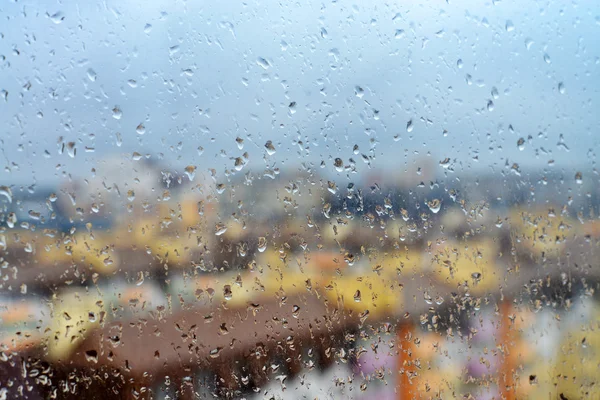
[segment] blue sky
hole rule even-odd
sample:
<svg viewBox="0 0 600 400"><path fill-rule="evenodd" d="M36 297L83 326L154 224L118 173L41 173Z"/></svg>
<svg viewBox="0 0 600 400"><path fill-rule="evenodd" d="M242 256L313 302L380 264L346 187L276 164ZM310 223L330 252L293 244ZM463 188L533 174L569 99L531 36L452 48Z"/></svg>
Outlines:
<svg viewBox="0 0 600 400"><path fill-rule="evenodd" d="M161 159L167 167L180 171L187 165L197 165L200 172L212 167L220 174L233 169L234 159L247 152L250 160L243 171L326 162L325 172L334 175L333 158L355 159L359 174L368 171L359 153L372 157L372 167L412 172L423 157L430 157L434 164L449 156L457 172L498 172L507 164L518 163L523 171L543 168L592 169L599 146L600 66L600 3L594 0L573 2L470 1L334 2L266 2L105 1L101 5L28 1L0 4L0 130L4 184L59 184L67 175L88 178L93 168L102 175L108 155L130 158L133 152ZM57 142L62 135L64 142L76 142L77 156L58 153ZM263 145L270 139L278 151L268 156ZM244 139L244 149L236 147L236 136ZM123 112L119 120L113 117L115 106ZM142 136L135 131L140 123L146 128ZM522 151L516 146L520 138L526 139Z"/></svg>

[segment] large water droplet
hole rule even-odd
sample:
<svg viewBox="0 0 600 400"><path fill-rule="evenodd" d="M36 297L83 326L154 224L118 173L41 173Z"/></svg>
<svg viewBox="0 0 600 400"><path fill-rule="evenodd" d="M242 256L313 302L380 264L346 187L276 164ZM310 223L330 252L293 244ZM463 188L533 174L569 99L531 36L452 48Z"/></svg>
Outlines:
<svg viewBox="0 0 600 400"><path fill-rule="evenodd" d="M190 165L189 165L185 167L185 173L190 181L193 181L195 177L196 166Z"/></svg>
<svg viewBox="0 0 600 400"><path fill-rule="evenodd" d="M121 119L122 115L122 112L119 106L115 106L112 110L112 114L113 118L117 119L117 120Z"/></svg>
<svg viewBox="0 0 600 400"><path fill-rule="evenodd" d="M225 224L223 223L217 223L215 226L215 235L218 236L223 235L227 230L227 228Z"/></svg>
<svg viewBox="0 0 600 400"><path fill-rule="evenodd" d="M0 196L4 196L8 201L10 203L12 203L12 190L7 186L0 186Z"/></svg>
<svg viewBox="0 0 600 400"><path fill-rule="evenodd" d="M259 237L258 240L258 250L259 252L263 252L266 250L267 246L267 241L265 237Z"/></svg>
<svg viewBox="0 0 600 400"><path fill-rule="evenodd" d="M276 153L276 150L271 140L268 140L265 145L266 150L269 155L272 155Z"/></svg>
<svg viewBox="0 0 600 400"><path fill-rule="evenodd" d="M257 58L257 61L256 61L259 66L266 70L270 67L270 63L265 59L261 57Z"/></svg>
<svg viewBox="0 0 600 400"><path fill-rule="evenodd" d="M95 82L97 78L97 76L96 72L92 69L91 68L87 70L87 75L88 79L92 82Z"/></svg>
<svg viewBox="0 0 600 400"><path fill-rule="evenodd" d="M51 15L49 15L49 17L52 21L53 23L58 24L59 24L64 21L65 17L63 13L60 11L57 12Z"/></svg>
<svg viewBox="0 0 600 400"><path fill-rule="evenodd" d="M549 64L551 63L551 59L549 55L546 53L544 53L543 58L546 63Z"/></svg>
<svg viewBox="0 0 600 400"><path fill-rule="evenodd" d="M438 199L434 199L432 200L427 202L427 205L433 213L437 213L440 211L441 207L441 201Z"/></svg>
<svg viewBox="0 0 600 400"><path fill-rule="evenodd" d="M146 129L143 123L140 123L136 128L136 132L138 135L142 135L145 134L146 130Z"/></svg>

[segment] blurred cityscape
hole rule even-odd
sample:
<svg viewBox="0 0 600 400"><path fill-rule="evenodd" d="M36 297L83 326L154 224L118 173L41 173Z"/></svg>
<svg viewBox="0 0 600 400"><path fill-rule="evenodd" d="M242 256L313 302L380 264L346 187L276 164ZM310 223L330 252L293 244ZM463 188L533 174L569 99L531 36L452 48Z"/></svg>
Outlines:
<svg viewBox="0 0 600 400"><path fill-rule="evenodd" d="M487 175L463 176L453 173L451 160L415 160L415 171L373 170L355 182L352 177L353 166L339 159L331 160L332 175L303 166L286 170L242 171L241 166L221 176L214 170L201 171L191 166L179 172L141 158L135 162L115 157L95 177L73 178L59 187L1 187L0 264L0 398L375 398L594 398L599 395L596 369L600 359L599 309L596 291L600 275L593 263L600 229L597 219L600 189L593 178L595 171L523 172L515 165Z"/></svg>

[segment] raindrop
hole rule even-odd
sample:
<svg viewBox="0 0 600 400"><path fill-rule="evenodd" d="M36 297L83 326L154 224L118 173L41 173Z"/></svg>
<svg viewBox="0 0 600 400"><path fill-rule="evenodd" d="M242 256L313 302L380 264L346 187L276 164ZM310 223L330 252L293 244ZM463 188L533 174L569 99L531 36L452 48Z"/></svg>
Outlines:
<svg viewBox="0 0 600 400"><path fill-rule="evenodd" d="M521 137L521 138L518 139L517 144L519 150L522 151L524 150L525 146L525 139Z"/></svg>
<svg viewBox="0 0 600 400"><path fill-rule="evenodd" d="M218 236L223 235L227 230L227 228L225 224L223 223L217 223L215 226L215 235Z"/></svg>
<svg viewBox="0 0 600 400"><path fill-rule="evenodd" d="M263 252L266 250L267 246L267 241L265 237L259 237L258 240L258 251L262 253Z"/></svg>
<svg viewBox="0 0 600 400"><path fill-rule="evenodd" d="M232 295L231 285L224 285L223 290L223 295L225 299L226 300L228 301L232 299L233 293Z"/></svg>
<svg viewBox="0 0 600 400"><path fill-rule="evenodd" d="M564 94L566 90L563 82L559 82L558 86L558 90L560 94Z"/></svg>
<svg viewBox="0 0 600 400"><path fill-rule="evenodd" d="M300 308L298 305L294 305L292 309L292 315L294 318L298 318L299 314Z"/></svg>
<svg viewBox="0 0 600 400"><path fill-rule="evenodd" d="M494 109L494 104L492 100L488 100L487 106L487 110L490 112L492 112Z"/></svg>
<svg viewBox="0 0 600 400"><path fill-rule="evenodd" d="M464 64L462 59L458 59L457 62L457 67L460 69L462 69Z"/></svg>
<svg viewBox="0 0 600 400"><path fill-rule="evenodd" d="M362 98L364 95L364 89L362 87L358 86L356 86L355 89L355 94L358 98Z"/></svg>
<svg viewBox="0 0 600 400"><path fill-rule="evenodd" d="M52 15L47 14L54 24L59 24L64 21L65 17L62 12L58 11Z"/></svg>
<svg viewBox="0 0 600 400"><path fill-rule="evenodd" d="M113 118L117 119L117 120L121 119L122 115L122 112L119 106L115 106L112 110L113 115L112 113Z"/></svg>
<svg viewBox="0 0 600 400"><path fill-rule="evenodd" d="M527 50L529 50L530 49L534 42L531 38L526 38L525 41L525 45Z"/></svg>
<svg viewBox="0 0 600 400"><path fill-rule="evenodd" d="M85 353L86 362L87 361L97 363L98 361L98 354L96 350L87 350Z"/></svg>
<svg viewBox="0 0 600 400"><path fill-rule="evenodd" d="M496 87L492 87L491 94L491 95L495 100L499 98L499 96L498 89Z"/></svg>
<svg viewBox="0 0 600 400"><path fill-rule="evenodd" d="M0 195L5 197L9 203L12 203L12 190L7 186L0 186Z"/></svg>
<svg viewBox="0 0 600 400"><path fill-rule="evenodd" d="M266 70L270 67L270 63L265 59L261 57L257 58L257 61L256 61L259 66Z"/></svg>
<svg viewBox="0 0 600 400"><path fill-rule="evenodd" d="M143 123L141 123L136 127L136 131L138 135L142 135L145 134L146 130L146 129Z"/></svg>
<svg viewBox="0 0 600 400"><path fill-rule="evenodd" d="M67 152L70 157L73 158L76 156L76 143L74 142L68 142L67 145Z"/></svg>
<svg viewBox="0 0 600 400"><path fill-rule="evenodd" d="M427 205L434 214L438 213L440 211L441 207L441 201L438 199L434 199L432 200L427 202Z"/></svg>
<svg viewBox="0 0 600 400"><path fill-rule="evenodd" d="M238 137L234 140L236 140L237 146L239 150L242 150L244 146L244 140L242 138Z"/></svg>
<svg viewBox="0 0 600 400"><path fill-rule="evenodd" d="M397 29L394 35L395 39L400 39L404 37L405 33L406 32L402 29Z"/></svg>
<svg viewBox="0 0 600 400"><path fill-rule="evenodd" d="M139 271L137 275L136 286L141 286L144 282L144 273L143 271Z"/></svg>
<svg viewBox="0 0 600 400"><path fill-rule="evenodd" d="M271 140L268 140L265 145L265 147L267 151L268 155L272 155L276 153L276 150Z"/></svg>
<svg viewBox="0 0 600 400"><path fill-rule="evenodd" d="M548 64L552 63L551 62L550 56L546 53L544 53L543 57L544 61Z"/></svg>
<svg viewBox="0 0 600 400"><path fill-rule="evenodd" d="M320 34L323 39L326 39L328 34L327 30L325 28L321 28Z"/></svg>
<svg viewBox="0 0 600 400"><path fill-rule="evenodd" d="M513 22L511 20L507 20L505 26L506 31L509 32L513 31L515 28Z"/></svg>
<svg viewBox="0 0 600 400"><path fill-rule="evenodd" d="M128 201L132 202L135 198L135 192L132 190L128 190L127 195L127 197Z"/></svg>
<svg viewBox="0 0 600 400"><path fill-rule="evenodd" d="M575 180L577 184L581 184L583 183L582 178L582 174L581 172L577 172L575 175Z"/></svg>
<svg viewBox="0 0 600 400"><path fill-rule="evenodd" d="M236 171L238 171L242 170L245 164L245 162L243 158L241 157L236 157L234 163L234 167Z"/></svg>
<svg viewBox="0 0 600 400"><path fill-rule="evenodd" d="M495 227L501 228L503 224L502 218L498 217L495 224L497 226Z"/></svg>
<svg viewBox="0 0 600 400"><path fill-rule="evenodd" d="M412 119L408 121L406 125L406 131L410 133L411 132L412 132L414 127Z"/></svg>
<svg viewBox="0 0 600 400"><path fill-rule="evenodd" d="M334 160L334 164L336 171L341 172L342 172L344 168L342 159L341 158L337 158Z"/></svg>
<svg viewBox="0 0 600 400"><path fill-rule="evenodd" d="M149 33L150 33L152 29L152 25L148 23L146 25L145 23L144 29L144 33L148 34Z"/></svg>
<svg viewBox="0 0 600 400"><path fill-rule="evenodd" d="M356 290L356 291L353 297L355 302L361 302L361 294L360 290Z"/></svg>
<svg viewBox="0 0 600 400"><path fill-rule="evenodd" d="M190 165L189 165L185 167L185 173L190 181L193 181L195 177L196 166Z"/></svg>
<svg viewBox="0 0 600 400"><path fill-rule="evenodd" d="M121 147L122 143L122 137L120 133L118 131L115 136L116 136L116 145L119 147Z"/></svg>
<svg viewBox="0 0 600 400"><path fill-rule="evenodd" d="M97 76L96 72L92 69L91 68L87 70L87 74L88 78L91 82L95 82L97 78Z"/></svg>

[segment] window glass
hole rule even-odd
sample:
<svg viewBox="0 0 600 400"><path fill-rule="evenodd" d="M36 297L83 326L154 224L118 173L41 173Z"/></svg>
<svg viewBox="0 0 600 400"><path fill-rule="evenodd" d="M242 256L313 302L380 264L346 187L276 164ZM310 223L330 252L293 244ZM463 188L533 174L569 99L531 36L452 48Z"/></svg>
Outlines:
<svg viewBox="0 0 600 400"><path fill-rule="evenodd" d="M0 387L0 399L139 398L334 399L446 399L599 398L600 322L598 251L600 205L597 164L600 91L600 3L593 0L557 2L499 0L405 1L218 2L139 0L92 2L18 0L0 3Z"/></svg>

